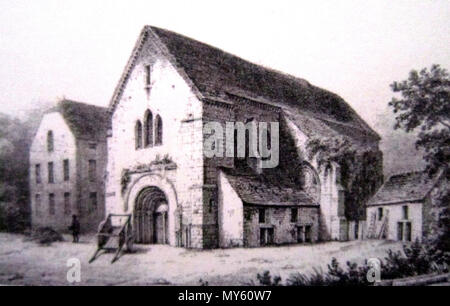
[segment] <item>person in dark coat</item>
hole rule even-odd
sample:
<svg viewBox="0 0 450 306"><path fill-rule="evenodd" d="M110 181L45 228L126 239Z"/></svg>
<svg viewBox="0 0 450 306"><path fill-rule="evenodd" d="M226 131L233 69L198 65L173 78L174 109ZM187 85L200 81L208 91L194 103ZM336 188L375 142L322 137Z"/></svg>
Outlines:
<svg viewBox="0 0 450 306"><path fill-rule="evenodd" d="M77 243L79 242L80 224L78 220L76 215L73 215L72 218L72 223L70 227L69 228L70 231L72 231L73 239L73 243Z"/></svg>

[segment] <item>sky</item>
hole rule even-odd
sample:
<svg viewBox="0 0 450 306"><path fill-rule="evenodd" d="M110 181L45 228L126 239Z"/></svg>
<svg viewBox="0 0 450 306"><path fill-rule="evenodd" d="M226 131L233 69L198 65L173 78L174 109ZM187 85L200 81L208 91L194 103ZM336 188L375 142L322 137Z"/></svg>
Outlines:
<svg viewBox="0 0 450 306"><path fill-rule="evenodd" d="M270 67L306 79L311 83L334 92L343 97L372 127L377 127L388 112L387 105L392 95L389 85L392 81L405 79L411 69L419 69L436 63L450 69L450 1L386 1L382 0L370 1L203 1L115 1L111 0L61 1L40 0L36 1L0 0L0 112L19 115L28 110L52 103L63 97L103 106L107 106L136 40L143 26L147 24L169 29L217 47L255 63Z"/></svg>

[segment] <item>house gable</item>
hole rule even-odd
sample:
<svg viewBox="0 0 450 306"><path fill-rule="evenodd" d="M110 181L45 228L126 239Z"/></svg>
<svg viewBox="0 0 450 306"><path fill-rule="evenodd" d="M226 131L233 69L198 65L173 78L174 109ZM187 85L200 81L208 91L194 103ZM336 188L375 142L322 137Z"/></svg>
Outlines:
<svg viewBox="0 0 450 306"><path fill-rule="evenodd" d="M43 155L47 156L49 153L58 156L59 154L75 156L76 148L76 140L72 131L63 117L59 112L52 112L44 115L39 126L31 145L30 154L31 163L39 155ZM53 152L47 152L47 135L49 131L52 131L54 140L54 148Z"/></svg>

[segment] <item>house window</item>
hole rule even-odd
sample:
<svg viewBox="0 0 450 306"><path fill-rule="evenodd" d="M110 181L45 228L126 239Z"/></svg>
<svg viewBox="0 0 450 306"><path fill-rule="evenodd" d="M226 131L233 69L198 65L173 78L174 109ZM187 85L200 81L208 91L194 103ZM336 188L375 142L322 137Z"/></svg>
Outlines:
<svg viewBox="0 0 450 306"><path fill-rule="evenodd" d="M258 211L259 219L259 223L265 223L266 221L266 210L264 208L260 208Z"/></svg>
<svg viewBox="0 0 450 306"><path fill-rule="evenodd" d="M36 164L35 167L35 173L36 183L39 184L41 183L41 173L40 168L41 170L40 164Z"/></svg>
<svg viewBox="0 0 450 306"><path fill-rule="evenodd" d="M94 149L95 150L97 146L98 145L94 142L90 142L92 143L89 143L89 149Z"/></svg>
<svg viewBox="0 0 450 306"><path fill-rule="evenodd" d="M97 211L97 193L95 192L91 192L89 196L89 212L93 212Z"/></svg>
<svg viewBox="0 0 450 306"><path fill-rule="evenodd" d="M40 194L36 194L35 197L35 214L38 216L40 216L41 212L41 199Z"/></svg>
<svg viewBox="0 0 450 306"><path fill-rule="evenodd" d="M146 65L145 67L146 73L146 81L145 79L146 85L147 87L151 85L151 67L150 65Z"/></svg>
<svg viewBox="0 0 450 306"><path fill-rule="evenodd" d="M298 209L296 208L292 208L291 211L291 222L295 223L296 221L297 223L298 217Z"/></svg>
<svg viewBox="0 0 450 306"><path fill-rule="evenodd" d="M48 165L48 183L54 183L54 167L53 162L49 162Z"/></svg>
<svg viewBox="0 0 450 306"><path fill-rule="evenodd" d="M404 206L402 207L402 211L403 219L406 220L407 220L409 216L407 215L409 215L408 212L408 206Z"/></svg>
<svg viewBox="0 0 450 306"><path fill-rule="evenodd" d="M89 172L88 174L90 183L91 182L95 182L96 180L96 160L89 160Z"/></svg>
<svg viewBox="0 0 450 306"><path fill-rule="evenodd" d="M135 148L138 149L142 148L142 125L141 121L138 120L136 123L135 128Z"/></svg>
<svg viewBox="0 0 450 306"><path fill-rule="evenodd" d="M378 209L378 220L381 221L383 217L383 208L381 207L379 208Z"/></svg>
<svg viewBox="0 0 450 306"><path fill-rule="evenodd" d="M273 240L274 234L274 229L272 228L261 228L260 231L260 245L262 246L269 245L273 244L274 238Z"/></svg>
<svg viewBox="0 0 450 306"><path fill-rule="evenodd" d="M55 195L52 193L50 193L49 196L49 214L51 215L55 215Z"/></svg>
<svg viewBox="0 0 450 306"><path fill-rule="evenodd" d="M158 115L156 116L155 125L156 134L155 141L155 145L162 145L163 141L163 125L161 117Z"/></svg>
<svg viewBox="0 0 450 306"><path fill-rule="evenodd" d="M152 146L153 144L153 116L150 110L147 110L145 114L144 125L145 132L144 139L144 145L145 147Z"/></svg>
<svg viewBox="0 0 450 306"><path fill-rule="evenodd" d="M64 213L67 215L69 215L71 212L70 193L69 192L65 192L64 195Z"/></svg>
<svg viewBox="0 0 450 306"><path fill-rule="evenodd" d="M69 175L70 177L69 170L69 160L67 159L66 158L63 162L63 171L64 181L69 181Z"/></svg>
<svg viewBox="0 0 450 306"><path fill-rule="evenodd" d="M54 148L54 140L53 133L52 131L48 131L47 136L47 151L49 152L53 152Z"/></svg>

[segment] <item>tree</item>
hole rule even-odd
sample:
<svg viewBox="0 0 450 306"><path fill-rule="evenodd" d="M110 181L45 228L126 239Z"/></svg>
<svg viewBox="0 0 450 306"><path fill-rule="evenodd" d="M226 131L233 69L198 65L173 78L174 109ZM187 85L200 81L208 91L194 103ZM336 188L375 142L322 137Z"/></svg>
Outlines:
<svg viewBox="0 0 450 306"><path fill-rule="evenodd" d="M430 69L425 68L419 71L413 70L409 73L408 79L398 82L393 82L390 86L394 93L400 93L401 98L393 98L389 103L396 115L396 120L395 129L404 129L407 133L419 130L416 148L424 150L424 156L427 166L427 170L431 175L441 168L447 169L449 164L450 152L450 80L449 73L438 65L432 65Z"/></svg>
<svg viewBox="0 0 450 306"><path fill-rule="evenodd" d="M28 170L29 166L28 157L31 135L31 131L28 125L15 118L0 113L0 215L0 230L15 231L21 231L29 224L28 185Z"/></svg>

